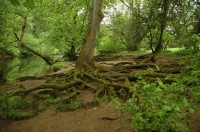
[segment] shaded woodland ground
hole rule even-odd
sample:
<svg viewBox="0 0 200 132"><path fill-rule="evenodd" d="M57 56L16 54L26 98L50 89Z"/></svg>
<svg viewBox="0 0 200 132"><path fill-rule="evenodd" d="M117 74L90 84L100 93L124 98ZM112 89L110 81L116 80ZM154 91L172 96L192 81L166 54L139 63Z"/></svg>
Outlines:
<svg viewBox="0 0 200 132"><path fill-rule="evenodd" d="M68 67L67 69L63 69L52 74L42 77L27 77L21 78L14 84L7 84L0 89L0 93L3 93L12 91L14 95L33 94L43 92L47 92L56 96L60 96L64 102L69 102L69 99L76 98L81 101L81 108L74 110L69 108L68 105L64 104L55 108L51 108L42 112L33 113L37 116L29 119L19 121L5 120L0 120L0 132L26 132L28 131L35 132L45 131L48 132L89 132L87 131L96 132L124 132L133 131L133 128L130 122L130 117L125 116L115 110L114 105L107 102L111 100L113 96L117 96L121 98L122 101L129 97L131 94L138 93L130 90L131 85L137 80L136 73L143 74L148 67L151 67L155 72L151 74L146 74L143 76L146 80L154 82L158 76L164 83L169 83L173 82L173 79L165 79L168 75L175 74L179 74L184 67L177 62L186 58L165 53L155 57L150 55L137 57L130 54L120 54L101 56L95 58L101 66L98 70L89 70L84 73L76 73L73 66ZM200 132L200 110L198 112L192 115L190 128L189 129L190 132ZM155 64L159 67L159 71L156 67ZM55 113L55 109L60 111ZM64 94L63 90L68 91Z"/></svg>

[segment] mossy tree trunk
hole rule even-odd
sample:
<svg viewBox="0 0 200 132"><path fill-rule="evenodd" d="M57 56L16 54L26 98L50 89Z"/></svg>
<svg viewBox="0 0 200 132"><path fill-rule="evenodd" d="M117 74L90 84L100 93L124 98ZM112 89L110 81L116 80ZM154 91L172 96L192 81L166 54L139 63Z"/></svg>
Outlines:
<svg viewBox="0 0 200 132"><path fill-rule="evenodd" d="M101 21L103 17L102 10L102 0L91 0L91 6L89 15L89 19L86 31L85 37L84 37L82 42L83 46L80 53L78 58L76 62L76 69L81 69L94 67L94 59L93 57L97 39Z"/></svg>

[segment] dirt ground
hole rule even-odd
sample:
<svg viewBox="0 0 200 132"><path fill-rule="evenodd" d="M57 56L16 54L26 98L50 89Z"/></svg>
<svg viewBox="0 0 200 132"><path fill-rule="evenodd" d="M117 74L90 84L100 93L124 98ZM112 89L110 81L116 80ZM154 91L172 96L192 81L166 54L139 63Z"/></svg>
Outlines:
<svg viewBox="0 0 200 132"><path fill-rule="evenodd" d="M115 110L114 105L107 102L101 102L99 106L88 108L82 108L74 111L66 112L60 112L56 113L54 109L49 109L39 114L33 118L25 120L18 121L6 120L0 120L0 132L131 132L134 130L132 126L130 121L130 117L123 115ZM190 128L189 129L190 132L200 132L200 109L198 112L192 115ZM100 63L104 65L111 66L119 62L126 61L133 61L133 57L129 54L118 59L110 61L111 60L102 60ZM93 100L94 95L95 94L88 90L82 90L79 97L83 103L87 103ZM159 63L176 63L183 58L179 57L165 56L165 57L159 56ZM27 88L31 88L45 83L45 80L31 80L20 82ZM63 69L53 74L64 73L73 68L72 66L67 69ZM7 90L2 91L6 92Z"/></svg>

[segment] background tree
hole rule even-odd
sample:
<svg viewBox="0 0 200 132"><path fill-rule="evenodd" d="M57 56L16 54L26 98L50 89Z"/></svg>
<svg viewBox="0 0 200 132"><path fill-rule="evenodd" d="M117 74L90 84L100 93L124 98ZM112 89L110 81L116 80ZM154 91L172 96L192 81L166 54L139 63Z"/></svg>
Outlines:
<svg viewBox="0 0 200 132"><path fill-rule="evenodd" d="M126 46L126 50L130 52L133 51L139 50L140 49L140 45L147 32L146 27L146 25L142 15L142 7L143 5L141 0L133 1L135 0L121 0L121 3L117 3L119 4L117 6L113 8L115 12L110 14L111 20L110 28L116 35L120 37L121 42Z"/></svg>
<svg viewBox="0 0 200 132"><path fill-rule="evenodd" d="M79 48L80 46L81 40L85 30L89 5L89 1L78 1L68 2L64 0L58 1L52 1L44 0L41 2L36 3L40 8L37 9L39 13L37 15L37 20L38 18L44 23L45 23L46 28L40 33L40 37L39 37L42 44L48 45L56 48L57 53L61 53L66 52L66 56L70 57L73 59L76 55L75 51L76 52L77 52L76 48L81 49ZM37 27L35 28L40 29L41 22Z"/></svg>

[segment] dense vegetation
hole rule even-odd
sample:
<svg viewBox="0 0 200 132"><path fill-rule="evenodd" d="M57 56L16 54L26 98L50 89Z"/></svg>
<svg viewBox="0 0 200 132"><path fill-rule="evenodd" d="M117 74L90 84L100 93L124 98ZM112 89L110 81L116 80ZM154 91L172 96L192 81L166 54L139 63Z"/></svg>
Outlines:
<svg viewBox="0 0 200 132"><path fill-rule="evenodd" d="M76 60L79 53L76 69L64 75L44 77L51 84L38 86L30 90L22 90L12 93L0 95L0 99L1 105L0 110L0 118L22 119L31 117L43 110L50 107L57 107L57 111L67 111L62 107L63 103L68 103L67 110L83 107L81 103L75 98L81 90L87 87L93 90L95 94L95 100L89 105L94 105L98 104L100 98L108 91L108 99L116 102L118 109L125 113L131 114L132 123L136 131L188 131L181 123L181 120L185 120L189 126L190 113L196 112L197 108L197 104L200 99L200 69L200 53L199 49L200 43L200 0L122 0L118 1L114 0L97 0L98 4L93 0L59 0L55 1L49 0L0 0L0 83L6 83L6 77L5 71L8 66L5 65L6 58L15 57L26 57L36 55L44 59L47 64L52 65L59 61L52 58L53 55L63 55L64 60ZM149 50L153 53L142 61L143 64L150 61L155 62L154 58L159 52L166 51L170 48L180 48L177 54L182 56L191 55L195 56L191 61L190 59L177 63L181 68L178 75L166 76L168 80L174 80L169 83L158 77L153 81L149 81L146 77L159 71L161 65L150 64L148 63L141 66L150 67L145 73L133 75L131 68L134 69L131 63L129 68L123 64L116 65L111 69L107 69L93 62L93 55L102 55L122 52L145 51ZM104 85L101 89L89 85L88 79ZM32 113L24 114L19 115L21 109L25 109L32 110ZM121 106L118 102L117 97L123 98L126 102ZM25 95L39 89L45 90L29 96ZM62 101L61 96L68 93L70 97ZM118 79L125 82L122 84L116 83ZM83 67L79 62L85 59ZM114 72L116 76L108 76ZM65 86L60 86L57 84L65 84ZM50 92L46 88L51 88ZM101 26L97 24L101 22ZM87 47L91 43L91 47ZM87 61L88 58L92 61Z"/></svg>

